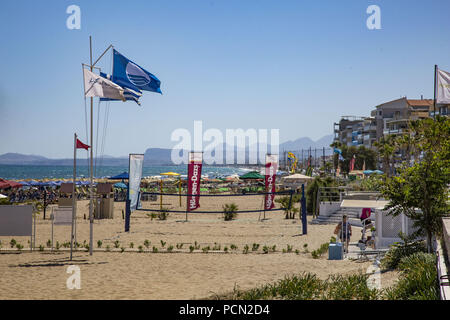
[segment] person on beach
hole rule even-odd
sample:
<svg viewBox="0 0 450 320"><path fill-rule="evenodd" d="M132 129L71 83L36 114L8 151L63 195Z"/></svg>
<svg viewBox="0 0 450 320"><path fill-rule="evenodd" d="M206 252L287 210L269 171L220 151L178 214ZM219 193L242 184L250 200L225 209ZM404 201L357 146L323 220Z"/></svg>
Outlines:
<svg viewBox="0 0 450 320"><path fill-rule="evenodd" d="M344 252L348 253L348 247L351 235L352 235L351 225L350 224L347 220L347 215L343 214L343 221L339 222L335 229L334 234L339 235L340 240L344 243Z"/></svg>

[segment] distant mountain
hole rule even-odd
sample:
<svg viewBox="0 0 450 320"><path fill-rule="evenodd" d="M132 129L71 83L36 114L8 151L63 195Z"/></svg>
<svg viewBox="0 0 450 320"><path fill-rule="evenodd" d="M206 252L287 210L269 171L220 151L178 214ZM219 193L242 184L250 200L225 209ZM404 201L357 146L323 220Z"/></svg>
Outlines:
<svg viewBox="0 0 450 320"><path fill-rule="evenodd" d="M316 141L314 141L307 137L300 138L294 141L288 141L284 143L280 144L279 148L280 152L285 151L299 151L303 149L307 149L311 148L314 149L329 148L334 139L334 135L330 134L332 135L327 135L323 137Z"/></svg>
<svg viewBox="0 0 450 320"><path fill-rule="evenodd" d="M73 165L73 159L50 159L42 156L34 155L27 155L16 153L7 153L0 156L0 165L52 165L56 166L61 165ZM294 141L290 141L280 144L279 149L280 154L284 151L290 151L297 152L303 149L320 149L324 147L328 148L333 140L333 135L327 135L316 141L314 141L307 137L300 138ZM144 165L174 165L171 159L172 149L160 148L148 148L144 154ZM104 155L101 159L97 159L97 165L108 166L123 166L128 165L128 157L115 157ZM224 143L223 146L223 157L224 163L228 153L232 151L230 147ZM77 159L77 165L89 165L88 161L85 156ZM249 163L249 147L246 145L245 154L246 163ZM237 163L237 153L242 150L234 147L234 155L235 163ZM187 159L188 151L183 152L183 159ZM270 152L270 145L268 147ZM180 153L182 150L178 150Z"/></svg>

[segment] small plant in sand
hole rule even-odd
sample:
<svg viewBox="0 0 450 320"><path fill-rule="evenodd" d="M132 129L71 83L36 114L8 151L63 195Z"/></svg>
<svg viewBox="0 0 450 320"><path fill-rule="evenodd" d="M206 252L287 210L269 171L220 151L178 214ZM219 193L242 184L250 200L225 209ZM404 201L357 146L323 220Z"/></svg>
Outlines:
<svg viewBox="0 0 450 320"><path fill-rule="evenodd" d="M158 248L154 246L153 245L152 252L154 253L158 253Z"/></svg>
<svg viewBox="0 0 450 320"><path fill-rule="evenodd" d="M120 243L119 240L115 240L114 242L114 246L115 248L119 248L120 247Z"/></svg>
<svg viewBox="0 0 450 320"><path fill-rule="evenodd" d="M126 248L122 247L120 249L122 254L125 250L125 249Z"/></svg>
<svg viewBox="0 0 450 320"><path fill-rule="evenodd" d="M90 248L89 244L85 244L84 247L86 250L86 252L89 252ZM58 248L57 249L58 251Z"/></svg>
<svg viewBox="0 0 450 320"><path fill-rule="evenodd" d="M198 241L195 241L194 246L196 250L199 250L200 249L200 245L196 242Z"/></svg>
<svg viewBox="0 0 450 320"><path fill-rule="evenodd" d="M272 252L276 252L276 245L273 245L271 248Z"/></svg>
<svg viewBox="0 0 450 320"><path fill-rule="evenodd" d="M170 245L169 247L168 245L167 252L172 252L174 247L172 246L174 245Z"/></svg>
<svg viewBox="0 0 450 320"><path fill-rule="evenodd" d="M169 215L169 209L164 207L163 207L159 213L158 214L158 219L161 220L167 220L167 218Z"/></svg>
<svg viewBox="0 0 450 320"><path fill-rule="evenodd" d="M47 248L51 248L52 244L51 240L49 239L46 243Z"/></svg>
<svg viewBox="0 0 450 320"><path fill-rule="evenodd" d="M98 248L101 248L102 246L102 241L100 240L98 240L97 243Z"/></svg>
<svg viewBox="0 0 450 320"><path fill-rule="evenodd" d="M0 248L2 248L2 241L0 241Z"/></svg>
<svg viewBox="0 0 450 320"><path fill-rule="evenodd" d="M336 243L336 237L332 236L330 239L330 243Z"/></svg>
<svg viewBox="0 0 450 320"><path fill-rule="evenodd" d="M44 246L41 244L39 247L39 251L44 251Z"/></svg>
<svg viewBox="0 0 450 320"><path fill-rule="evenodd" d="M292 252L293 246L288 244L287 247L286 251L289 253Z"/></svg>
<svg viewBox="0 0 450 320"><path fill-rule="evenodd" d="M14 248L16 246L17 242L15 239L11 239L10 244L11 248Z"/></svg>
<svg viewBox="0 0 450 320"><path fill-rule="evenodd" d="M202 249L203 253L208 253L208 252L210 248L208 245L207 247L203 247Z"/></svg>
<svg viewBox="0 0 450 320"><path fill-rule="evenodd" d="M243 253L246 254L249 252L249 247L247 243L244 247Z"/></svg>
<svg viewBox="0 0 450 320"><path fill-rule="evenodd" d="M221 249L221 245L216 243L215 241L214 246L212 250L220 250Z"/></svg>
<svg viewBox="0 0 450 320"><path fill-rule="evenodd" d="M263 248L263 252L264 254L268 254L269 252L269 247L266 245L264 245Z"/></svg>
<svg viewBox="0 0 450 320"><path fill-rule="evenodd" d="M160 239L161 246L164 247L166 243L165 241L161 240Z"/></svg>
<svg viewBox="0 0 450 320"><path fill-rule="evenodd" d="M304 253L308 253L309 252L308 248L308 244L305 243L303 246Z"/></svg>
<svg viewBox="0 0 450 320"><path fill-rule="evenodd" d="M192 253L194 251L195 247L191 245L190 247L189 245L189 252Z"/></svg>
<svg viewBox="0 0 450 320"><path fill-rule="evenodd" d="M238 248L235 244L231 244L230 247L231 250L237 250Z"/></svg>
<svg viewBox="0 0 450 320"><path fill-rule="evenodd" d="M258 250L260 245L256 243L253 243L252 247L252 251L257 251Z"/></svg>
<svg viewBox="0 0 450 320"><path fill-rule="evenodd" d="M17 242L16 247L20 252L23 248L23 245L19 243L18 244Z"/></svg>
<svg viewBox="0 0 450 320"><path fill-rule="evenodd" d="M150 241L146 239L144 242L144 246L148 249L150 245Z"/></svg>
<svg viewBox="0 0 450 320"><path fill-rule="evenodd" d="M65 248L70 248L70 242L68 241L66 242L64 242L62 246Z"/></svg>
<svg viewBox="0 0 450 320"><path fill-rule="evenodd" d="M111 251L111 249L109 245L106 246L106 251L109 252Z"/></svg>
<svg viewBox="0 0 450 320"><path fill-rule="evenodd" d="M182 249L183 245L183 243L179 243L181 244L177 244L176 247L178 249Z"/></svg>
<svg viewBox="0 0 450 320"><path fill-rule="evenodd" d="M130 242L129 246L130 248L134 248L134 243L132 242Z"/></svg>
<svg viewBox="0 0 450 320"><path fill-rule="evenodd" d="M147 216L151 218L151 220L156 219L158 215L155 213L147 213Z"/></svg>
<svg viewBox="0 0 450 320"><path fill-rule="evenodd" d="M230 203L232 204L226 204L222 207L223 211L224 221L230 221L234 219L237 215L238 207L235 203Z"/></svg>
<svg viewBox="0 0 450 320"><path fill-rule="evenodd" d="M139 253L140 252L143 252L143 247L141 244L138 248Z"/></svg>
<svg viewBox="0 0 450 320"><path fill-rule="evenodd" d="M298 256L300 252L298 249L297 250L296 248L295 252Z"/></svg>
<svg viewBox="0 0 450 320"><path fill-rule="evenodd" d="M226 245L223 249L225 253L228 253L228 248Z"/></svg>
<svg viewBox="0 0 450 320"><path fill-rule="evenodd" d="M58 250L59 250L61 246L59 242L60 241L56 241L55 247L57 251Z"/></svg>

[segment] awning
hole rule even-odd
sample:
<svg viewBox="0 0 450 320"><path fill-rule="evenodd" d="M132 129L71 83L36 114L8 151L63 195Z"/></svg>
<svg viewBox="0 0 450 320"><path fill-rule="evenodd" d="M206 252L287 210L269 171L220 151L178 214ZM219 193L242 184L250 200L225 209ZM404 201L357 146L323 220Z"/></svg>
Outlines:
<svg viewBox="0 0 450 320"><path fill-rule="evenodd" d="M342 209L343 208L364 208L383 209L389 202L390 201L382 200L360 200L344 199L341 204Z"/></svg>

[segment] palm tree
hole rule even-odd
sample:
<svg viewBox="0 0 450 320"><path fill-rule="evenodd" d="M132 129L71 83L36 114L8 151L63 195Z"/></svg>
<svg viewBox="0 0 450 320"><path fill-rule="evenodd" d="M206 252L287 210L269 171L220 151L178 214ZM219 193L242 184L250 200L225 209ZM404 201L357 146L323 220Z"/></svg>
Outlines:
<svg viewBox="0 0 450 320"><path fill-rule="evenodd" d="M391 173L390 163L393 156L396 148L395 145L395 137L391 135L387 135L389 136L384 136L378 141L374 143L374 145L377 149L379 155L382 159L383 163L383 169L387 176L390 177Z"/></svg>

